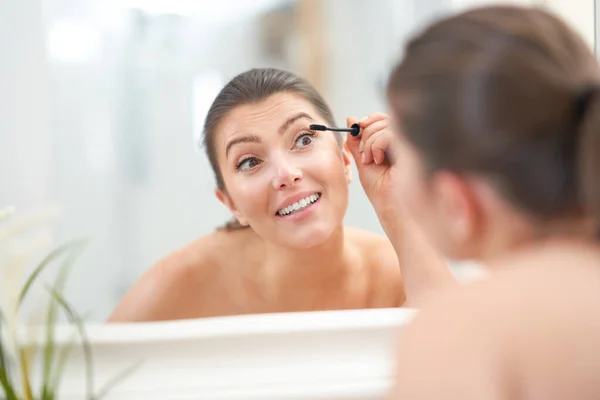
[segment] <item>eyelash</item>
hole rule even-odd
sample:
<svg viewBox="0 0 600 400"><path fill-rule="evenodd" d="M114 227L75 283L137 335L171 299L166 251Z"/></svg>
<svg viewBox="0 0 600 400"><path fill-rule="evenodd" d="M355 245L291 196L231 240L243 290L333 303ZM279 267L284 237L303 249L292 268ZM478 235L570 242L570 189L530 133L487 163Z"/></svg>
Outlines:
<svg viewBox="0 0 600 400"><path fill-rule="evenodd" d="M245 157L247 158L243 158L237 163L236 167L236 171L247 171L253 168L255 167L246 168L242 168L242 165L248 161L253 160L257 160L258 162L258 158L254 157Z"/></svg>
<svg viewBox="0 0 600 400"><path fill-rule="evenodd" d="M247 168L242 168L242 165L248 161L252 160L256 160L259 162L258 158L256 157L245 157L247 158L242 158L236 165L236 171L241 171L243 172L248 171L254 168L256 166ZM300 139L305 136L308 136L314 139L318 135L314 132L308 131L304 131L294 138L294 146L295 146L299 139ZM312 142L304 147L305 148L309 146L314 142L310 141Z"/></svg>
<svg viewBox="0 0 600 400"><path fill-rule="evenodd" d="M298 141L299 139L305 136L309 136L310 137L314 140L314 138L318 135L314 132L310 131L304 131L299 134L299 135L295 137L294 142L294 146ZM310 141L312 142L308 145L306 147L310 146L314 142Z"/></svg>

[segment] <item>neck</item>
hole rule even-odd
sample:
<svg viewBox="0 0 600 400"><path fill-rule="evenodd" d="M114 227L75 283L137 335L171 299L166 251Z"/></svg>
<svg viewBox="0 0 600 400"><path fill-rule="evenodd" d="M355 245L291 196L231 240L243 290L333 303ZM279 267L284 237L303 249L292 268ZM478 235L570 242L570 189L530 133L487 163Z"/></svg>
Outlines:
<svg viewBox="0 0 600 400"><path fill-rule="evenodd" d="M346 266L351 264L350 256L351 248L346 244L343 224L323 243L307 249L293 249L280 247L269 243L265 243L264 262L262 266L265 279L275 287L288 291L297 288L303 290L308 287L316 288L341 277L346 272Z"/></svg>
<svg viewBox="0 0 600 400"><path fill-rule="evenodd" d="M487 265L491 269L499 270L504 269L508 266L511 268L548 268L553 265L561 265L570 269L586 265L586 260L593 260L592 265L596 265L600 255L599 247L596 242L589 237L581 235L577 236L561 235L533 240L516 247L511 251L506 252L489 261Z"/></svg>
<svg viewBox="0 0 600 400"><path fill-rule="evenodd" d="M576 245L588 244L592 242L590 234L589 221L579 220L574 221L561 221L557 223L545 224L543 227L533 228L505 235L504 241L498 241L495 246L492 246L483 258L485 262L493 262L497 259L503 259L510 256L514 253L520 253L534 251L541 248L549 248L553 246Z"/></svg>

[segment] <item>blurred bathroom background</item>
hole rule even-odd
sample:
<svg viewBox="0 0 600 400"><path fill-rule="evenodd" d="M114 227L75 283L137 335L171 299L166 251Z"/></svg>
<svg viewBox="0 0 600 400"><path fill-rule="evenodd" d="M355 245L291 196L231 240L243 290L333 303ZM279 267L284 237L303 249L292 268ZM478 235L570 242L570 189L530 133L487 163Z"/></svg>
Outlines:
<svg viewBox="0 0 600 400"><path fill-rule="evenodd" d="M404 42L422 25L451 11L491 1L471 0L0 0L0 206L13 205L23 212L56 205L62 214L52 229L52 241L57 244L76 237L90 237L91 243L72 273L66 296L83 312L89 312L92 320L102 321L131 284L157 260L195 238L208 233L230 216L215 198L213 175L198 143L205 114L219 89L236 74L251 67L274 66L298 72L315 85L332 106L339 125L350 115L360 117L375 111L386 111L384 95L385 80L392 64L400 57ZM515 0L511 3L543 3L559 12L583 34L592 48L596 46L596 0L537 1ZM373 212L357 181L352 184L347 224L382 232Z"/></svg>

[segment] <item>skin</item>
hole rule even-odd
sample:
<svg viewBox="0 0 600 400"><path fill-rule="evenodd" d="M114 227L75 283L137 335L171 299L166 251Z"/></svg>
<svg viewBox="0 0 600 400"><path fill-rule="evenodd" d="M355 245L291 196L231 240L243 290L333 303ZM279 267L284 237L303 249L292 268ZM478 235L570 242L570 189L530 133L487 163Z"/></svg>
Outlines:
<svg viewBox="0 0 600 400"><path fill-rule="evenodd" d="M348 202L348 185L351 179L351 157L347 148L341 147L331 132L310 132L307 127L312 123L327 124L309 102L294 94L284 93L274 95L261 102L242 106L229 113L218 127L216 150L226 189L216 191L216 196L241 223L252 228L232 232L218 231L200 238L157 263L132 287L110 317L109 322L155 321L259 313L392 307L403 305L405 298L398 258L392 245L386 238L369 232L343 226L343 220ZM302 220L280 217L276 213L288 197L305 191L321 193L319 201L310 207L311 213Z"/></svg>
<svg viewBox="0 0 600 400"><path fill-rule="evenodd" d="M370 151L359 168L365 174L378 168L382 172L372 182L370 197L379 214L410 216L433 246L451 258L480 260L491 271L486 279L460 286L434 268L428 268L429 282L437 282L437 291L425 293L419 300L420 312L402 331L398 347L397 378L390 399L561 399L565 398L596 399L600 389L596 373L600 367L600 350L596 342L600 333L600 249L590 237L590 221L585 219L557 219L545 222L537 221L508 202L485 177L441 171L427 176L421 154L397 132L394 140L382 141L377 148L363 143L362 152ZM394 153L393 163L382 168L376 161L381 148ZM389 217L386 232L403 231L402 219Z"/></svg>
<svg viewBox="0 0 600 400"><path fill-rule="evenodd" d="M359 120L350 116L347 121L348 127L357 122L362 128L360 137L347 136L347 146L357 165L360 181L377 214L379 220L397 255L405 284L406 301L404 306L419 308L428 297L447 287L456 285L456 280L447 265L445 258L428 235L428 230L421 225L418 214L414 215L411 206L419 206L418 202L423 200L422 195L411 191L421 174L419 167L415 162L416 153L407 152L397 140L397 134L393 133L394 122L386 114L378 113Z"/></svg>
<svg viewBox="0 0 600 400"><path fill-rule="evenodd" d="M404 329L398 347L398 374L391 399L498 399L551 400L568 399L597 400L600 387L597 372L600 368L600 348L597 344L600 331L600 253L597 246L573 239L555 238L544 245L538 244L518 250L511 256L498 261L493 267L500 269L489 279L440 294Z"/></svg>

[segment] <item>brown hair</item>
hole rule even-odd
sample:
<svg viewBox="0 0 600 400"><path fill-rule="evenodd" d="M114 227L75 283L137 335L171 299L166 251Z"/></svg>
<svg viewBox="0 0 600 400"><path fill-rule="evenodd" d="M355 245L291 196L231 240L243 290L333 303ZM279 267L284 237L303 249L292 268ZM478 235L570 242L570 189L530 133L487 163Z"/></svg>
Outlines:
<svg viewBox="0 0 600 400"><path fill-rule="evenodd" d="M217 186L220 190L226 190L221 172L218 163L215 145L215 137L220 123L230 112L240 106L260 102L275 94L282 93L293 93L299 95L313 105L328 124L335 126L333 114L326 102L313 86L299 76L287 71L271 68L258 68L246 71L234 77L220 92L209 109L204 126L203 144L214 174ZM228 230L244 228L237 220L233 219L223 227ZM342 138L339 134L338 139L341 143Z"/></svg>
<svg viewBox="0 0 600 400"><path fill-rule="evenodd" d="M430 173L441 169L486 176L514 206L538 220L543 220L580 215L584 211L591 211L596 218L600 210L600 186L596 182L600 167L598 155L600 148L600 99L595 88L600 81L597 61L585 42L559 18L541 9L510 6L495 6L474 9L439 21L428 27L407 45L404 58L391 74L388 84L388 96L393 111L402 125L401 132L420 152Z"/></svg>

